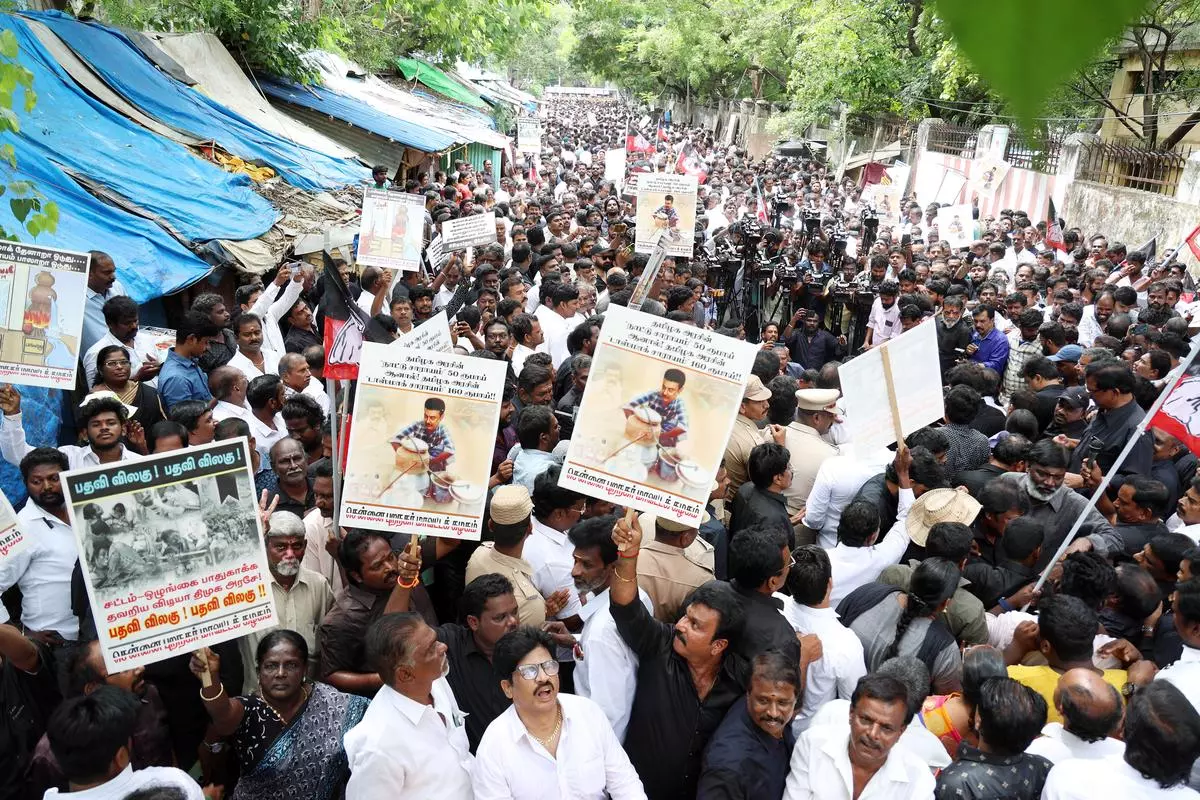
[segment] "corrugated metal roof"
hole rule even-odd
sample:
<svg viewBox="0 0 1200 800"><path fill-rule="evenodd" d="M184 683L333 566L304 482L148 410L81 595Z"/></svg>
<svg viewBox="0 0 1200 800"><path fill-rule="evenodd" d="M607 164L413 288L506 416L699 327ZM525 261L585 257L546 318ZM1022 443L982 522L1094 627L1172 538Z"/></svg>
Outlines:
<svg viewBox="0 0 1200 800"><path fill-rule="evenodd" d="M425 152L437 152L455 144L455 137L435 128L420 125L410 120L403 120L389 114L379 112L362 101L323 87L313 86L304 87L289 81L269 76L257 76L261 90L273 100L308 109L354 125L376 135Z"/></svg>

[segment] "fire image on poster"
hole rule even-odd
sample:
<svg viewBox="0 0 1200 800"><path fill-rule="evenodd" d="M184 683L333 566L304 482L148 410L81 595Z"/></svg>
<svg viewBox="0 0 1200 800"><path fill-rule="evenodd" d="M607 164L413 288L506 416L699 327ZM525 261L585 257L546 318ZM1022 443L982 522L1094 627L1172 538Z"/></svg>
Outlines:
<svg viewBox="0 0 1200 800"><path fill-rule="evenodd" d="M693 253L698 183L696 176L661 173L641 173L637 182L637 213L635 253L652 253L658 232L662 234L668 256L691 257Z"/></svg>
<svg viewBox="0 0 1200 800"><path fill-rule="evenodd" d="M414 194L365 188L363 201L357 258L359 266L372 266L399 271L416 271L420 267L424 228L424 198Z"/></svg>
<svg viewBox="0 0 1200 800"><path fill-rule="evenodd" d="M26 537L17 522L15 514L7 498L0 492L0 564L28 548L31 543L30 539Z"/></svg>
<svg viewBox="0 0 1200 800"><path fill-rule="evenodd" d="M708 331L617 306L609 307L558 484L579 492L688 524L699 524L742 399L743 388L754 362L757 346Z"/></svg>
<svg viewBox="0 0 1200 800"><path fill-rule="evenodd" d="M129 669L277 625L247 439L241 438L63 474L62 484L105 663L110 672Z"/></svg>
<svg viewBox="0 0 1200 800"><path fill-rule="evenodd" d="M343 486L341 526L473 540L479 540L506 371L504 362L364 342Z"/></svg>
<svg viewBox="0 0 1200 800"><path fill-rule="evenodd" d="M87 274L91 257L85 254L0 240L0 348L0 382L70 390L74 388L86 297Z"/></svg>

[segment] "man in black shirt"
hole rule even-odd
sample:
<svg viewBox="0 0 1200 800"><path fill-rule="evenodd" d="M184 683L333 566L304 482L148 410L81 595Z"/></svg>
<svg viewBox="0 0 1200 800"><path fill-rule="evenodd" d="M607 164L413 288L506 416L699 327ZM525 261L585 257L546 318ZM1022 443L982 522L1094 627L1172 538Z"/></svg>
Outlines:
<svg viewBox="0 0 1200 800"><path fill-rule="evenodd" d="M23 635L16 626L0 623L0 800L17 800L26 796L26 774L35 745L44 732L46 719L61 699L53 670L48 662L46 647Z"/></svg>
<svg viewBox="0 0 1200 800"><path fill-rule="evenodd" d="M943 299L942 312L937 318L937 338L941 371L945 373L960 360L966 358L965 348L971 344L974 329L970 318L963 318L964 295L948 295Z"/></svg>
<svg viewBox="0 0 1200 800"><path fill-rule="evenodd" d="M1108 473L1131 436L1138 435L1139 440L1117 470L1122 475L1150 475L1153 455L1153 442L1147 432L1136 434L1136 429L1145 414L1134 398L1135 376L1130 368L1123 364L1107 364L1090 368L1086 377L1086 383L1091 397L1100 410L1085 431L1073 453L1069 472L1080 473L1084 458L1094 459L1101 472Z"/></svg>
<svg viewBox="0 0 1200 800"><path fill-rule="evenodd" d="M735 647L744 625L741 601L727 584L712 580L696 589L686 605L683 617L672 627L653 618L638 598L636 558L642 543L642 530L636 517L618 521L612 536L621 551L611 590L610 610L620 636L639 658L637 688L625 740L626 749L650 800L691 800L696 797L703 750L730 707L742 696L743 689L732 667L731 647Z"/></svg>
<svg viewBox="0 0 1200 800"><path fill-rule="evenodd" d="M1053 422L1056 405L1066 390L1060 373L1056 364L1046 357L1036 357L1027 361L1022 368L1022 375L1031 390L1035 392L1038 402L1034 412L1037 418L1040 431L1044 431Z"/></svg>
<svg viewBox="0 0 1200 800"><path fill-rule="evenodd" d="M779 652L763 652L754 659L751 678L744 703L735 703L713 736L706 751L697 796L698 800L721 798L752 798L764 800L780 800L784 792L795 735L789 722L799 700L802 685L795 664Z"/></svg>
<svg viewBox="0 0 1200 800"><path fill-rule="evenodd" d="M751 480L738 489L732 504L730 519L730 531L731 541L737 538L740 532L752 527L767 527L786 533L788 546L794 545L794 523L799 521L799 516L794 521L789 514L786 499L782 492L791 486L792 476L789 451L779 444L769 443L755 446L750 452L748 460L748 470Z"/></svg>
<svg viewBox="0 0 1200 800"><path fill-rule="evenodd" d="M1080 440L1089 425L1086 416L1090 399L1085 387L1069 387L1058 397L1052 416L1052 421L1044 430L1045 437L1052 438L1061 434L1070 439Z"/></svg>
<svg viewBox="0 0 1200 800"><path fill-rule="evenodd" d="M1007 472L1025 472L1025 456L1032 445L1027 438L1018 434L1011 434L998 441L992 449L989 462L978 469L962 471L957 474L953 482L957 486L964 486L972 496L978 499L983 488L996 477Z"/></svg>
<svg viewBox="0 0 1200 800"><path fill-rule="evenodd" d="M747 669L756 655L769 649L780 650L794 664L799 664L800 648L794 630L782 613L782 602L772 595L785 584L792 562L791 552L783 532L773 527L761 526L741 530L731 539L729 563L733 588L742 600L745 623L736 651L740 657L740 667Z"/></svg>

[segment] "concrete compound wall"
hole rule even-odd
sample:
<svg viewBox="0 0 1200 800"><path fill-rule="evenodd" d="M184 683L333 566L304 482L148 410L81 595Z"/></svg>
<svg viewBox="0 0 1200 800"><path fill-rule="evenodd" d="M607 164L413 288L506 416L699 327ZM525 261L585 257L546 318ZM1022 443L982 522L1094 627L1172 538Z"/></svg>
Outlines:
<svg viewBox="0 0 1200 800"><path fill-rule="evenodd" d="M1200 221L1200 204L1135 189L1105 185L1076 179L1067 188L1065 194L1065 206L1060 213L1070 225L1080 227L1087 233L1097 232L1106 234L1110 239L1123 242L1131 249L1139 246L1154 236L1158 236L1158 251L1160 255L1166 248L1177 246Z"/></svg>

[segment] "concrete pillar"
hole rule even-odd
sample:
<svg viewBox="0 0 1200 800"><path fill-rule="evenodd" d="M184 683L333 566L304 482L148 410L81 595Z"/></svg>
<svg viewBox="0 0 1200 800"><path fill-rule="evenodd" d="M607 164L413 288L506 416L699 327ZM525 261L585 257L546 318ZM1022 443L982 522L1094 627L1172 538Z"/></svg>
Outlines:
<svg viewBox="0 0 1200 800"><path fill-rule="evenodd" d="M982 128L976 144L975 159L990 158L1003 161L1010 133L1010 128L1002 125L987 125Z"/></svg>
<svg viewBox="0 0 1200 800"><path fill-rule="evenodd" d="M1069 220L1067 205L1068 189L1078 176L1082 165L1082 156L1085 145L1099 141L1099 135L1091 133L1073 133L1066 137L1061 147L1052 196L1058 215Z"/></svg>
<svg viewBox="0 0 1200 800"><path fill-rule="evenodd" d="M1189 155L1180 178L1175 197L1180 201L1192 204L1200 204L1200 150Z"/></svg>

